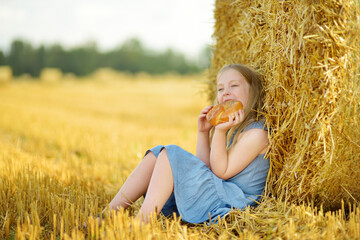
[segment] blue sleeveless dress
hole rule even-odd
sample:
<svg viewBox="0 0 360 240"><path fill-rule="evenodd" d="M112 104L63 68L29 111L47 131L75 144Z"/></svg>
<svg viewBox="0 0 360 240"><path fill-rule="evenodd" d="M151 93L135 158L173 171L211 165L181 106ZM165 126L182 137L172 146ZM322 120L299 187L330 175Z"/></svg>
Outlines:
<svg viewBox="0 0 360 240"><path fill-rule="evenodd" d="M264 189L270 164L264 154L260 154L242 171L228 180L224 180L217 177L199 158L192 154L175 145L166 145L168 146L159 145L147 151L145 155L151 151L157 157L162 149L166 149L172 170L174 181L174 191L165 204L161 212L166 216L170 216L174 213L182 216L182 220L191 223L201 223L207 221L215 222L218 216L222 217L235 208L242 209L250 205L254 207L260 199ZM244 131L255 128L265 129L263 122L252 122Z"/></svg>

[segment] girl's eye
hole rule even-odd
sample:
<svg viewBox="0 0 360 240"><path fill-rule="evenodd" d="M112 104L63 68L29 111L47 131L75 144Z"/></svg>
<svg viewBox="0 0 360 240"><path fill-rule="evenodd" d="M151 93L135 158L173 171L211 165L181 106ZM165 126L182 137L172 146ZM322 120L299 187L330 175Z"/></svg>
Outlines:
<svg viewBox="0 0 360 240"><path fill-rule="evenodd" d="M223 88L219 88L218 91L219 92L223 90Z"/></svg>
<svg viewBox="0 0 360 240"><path fill-rule="evenodd" d="M239 85L233 85L230 87L237 87Z"/></svg>

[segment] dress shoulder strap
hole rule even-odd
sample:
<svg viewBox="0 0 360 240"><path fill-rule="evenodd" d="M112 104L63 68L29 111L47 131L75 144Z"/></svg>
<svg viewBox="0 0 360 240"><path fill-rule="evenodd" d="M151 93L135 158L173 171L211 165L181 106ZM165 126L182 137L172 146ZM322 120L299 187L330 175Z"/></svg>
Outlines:
<svg viewBox="0 0 360 240"><path fill-rule="evenodd" d="M268 130L265 125L265 122L263 121L255 121L251 123L242 130L242 132L252 129L256 128L265 130L266 131ZM238 130L235 130L232 135L229 142L229 145L231 145L233 141L233 139L237 131Z"/></svg>
<svg viewBox="0 0 360 240"><path fill-rule="evenodd" d="M265 122L263 121L255 121L249 124L249 125L245 127L243 131L245 131L256 128L265 130L266 131L268 130L266 126L265 127Z"/></svg>

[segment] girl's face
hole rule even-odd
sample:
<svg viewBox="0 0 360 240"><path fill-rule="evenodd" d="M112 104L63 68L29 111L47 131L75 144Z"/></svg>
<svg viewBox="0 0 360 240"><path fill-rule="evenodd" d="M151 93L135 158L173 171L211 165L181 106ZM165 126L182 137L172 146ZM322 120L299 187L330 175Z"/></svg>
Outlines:
<svg viewBox="0 0 360 240"><path fill-rule="evenodd" d="M218 77L217 82L217 98L219 103L222 103L228 100L236 100L241 101L245 110L246 108L249 97L250 91L250 86L243 75L235 69L230 68L221 73Z"/></svg>

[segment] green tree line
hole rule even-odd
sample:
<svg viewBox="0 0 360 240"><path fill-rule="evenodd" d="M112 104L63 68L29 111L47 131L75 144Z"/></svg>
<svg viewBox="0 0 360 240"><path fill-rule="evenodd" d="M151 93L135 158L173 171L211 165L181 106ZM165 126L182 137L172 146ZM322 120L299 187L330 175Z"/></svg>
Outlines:
<svg viewBox="0 0 360 240"><path fill-rule="evenodd" d="M143 45L139 39L133 38L126 41L118 47L112 50L105 52L98 51L97 44L93 42L69 49L65 49L62 45L58 44L49 45L49 46L42 45L38 47L34 47L30 42L18 39L13 41L7 54L0 50L0 65L7 65L11 67L15 76L23 74L29 74L35 77L39 76L42 69L47 67L58 68L65 73L72 73L79 76L89 75L98 68L109 67L119 71L125 71L133 73L142 71L152 74L159 74L169 72L175 72L181 74L197 73L202 71L207 68L210 62L210 48L206 47L200 52L198 61L187 59L182 53L169 49L160 52L147 49Z"/></svg>

